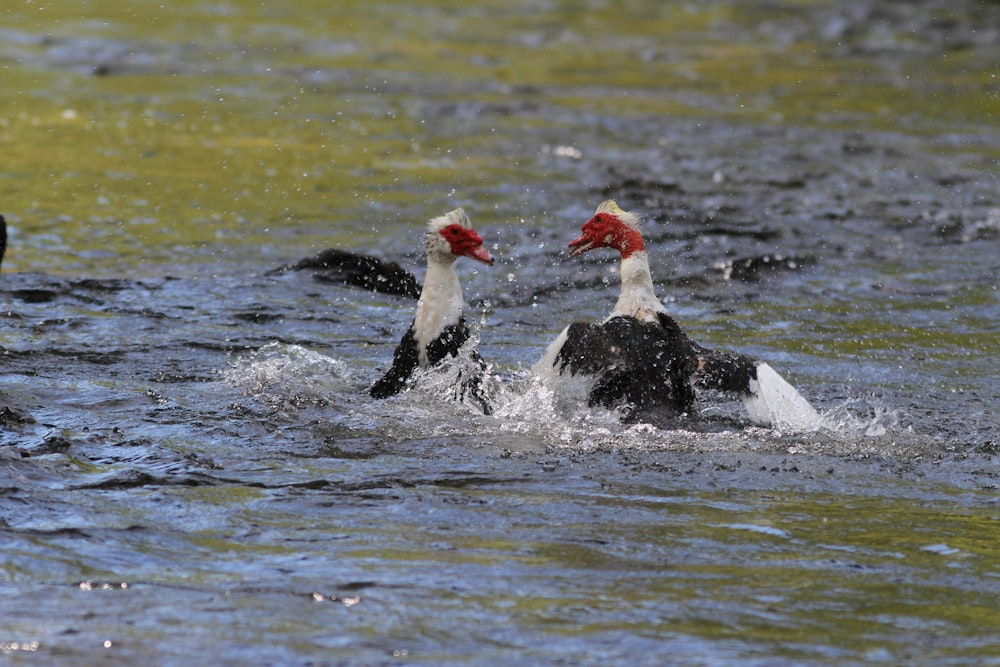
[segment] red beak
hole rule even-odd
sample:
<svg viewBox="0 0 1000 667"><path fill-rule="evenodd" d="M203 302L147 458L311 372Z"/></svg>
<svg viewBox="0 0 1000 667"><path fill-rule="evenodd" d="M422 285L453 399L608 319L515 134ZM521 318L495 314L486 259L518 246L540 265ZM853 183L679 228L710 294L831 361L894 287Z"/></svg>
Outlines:
<svg viewBox="0 0 1000 667"><path fill-rule="evenodd" d="M581 236L569 242L570 252L570 257L575 257L591 249L594 244L593 240L587 235L581 235Z"/></svg>
<svg viewBox="0 0 1000 667"><path fill-rule="evenodd" d="M470 249L465 255L471 258L480 261L488 265L493 265L494 260L487 250L483 245L477 245Z"/></svg>

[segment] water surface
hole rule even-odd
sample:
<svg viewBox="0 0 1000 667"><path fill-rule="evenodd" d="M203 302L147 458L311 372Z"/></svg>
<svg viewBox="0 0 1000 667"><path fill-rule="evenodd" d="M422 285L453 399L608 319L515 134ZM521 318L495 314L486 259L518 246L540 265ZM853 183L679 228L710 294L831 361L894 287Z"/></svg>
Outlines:
<svg viewBox="0 0 1000 667"><path fill-rule="evenodd" d="M12 237L0 282L0 564L0 650L12 664L190 664L210 655L213 664L432 664L823 665L1000 663L997 468L998 245L997 3L754 2L750 3L484 3L458 10L440 3L297 1L274 7L237 2L23 3L1 9L0 204ZM826 429L805 435L750 426L735 401L704 401L700 418L676 431L618 424L613 415L554 403L527 370L566 322L606 315L619 289L611 257L565 258L565 244L606 196L643 215L659 295L699 342L759 356L792 380L826 417ZM424 219L463 205L499 260L491 269L459 264L483 356L493 364L498 411L490 418L441 397L444 378L430 374L409 392L380 403L365 397L413 313L413 302L333 284L316 271L271 271L330 246L377 253L422 274L419 240Z"/></svg>

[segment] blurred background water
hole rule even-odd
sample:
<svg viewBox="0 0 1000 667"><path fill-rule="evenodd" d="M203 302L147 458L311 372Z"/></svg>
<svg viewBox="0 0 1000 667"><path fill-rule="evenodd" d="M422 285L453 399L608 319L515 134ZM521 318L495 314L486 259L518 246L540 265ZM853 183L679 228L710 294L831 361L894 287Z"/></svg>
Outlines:
<svg viewBox="0 0 1000 667"><path fill-rule="evenodd" d="M999 664L998 401L999 71L1000 4L993 2L483 2L464 8L436 2L15 2L0 7L0 207L11 237L0 280L0 403L0 655L14 664L497 664ZM755 428L729 403L705 403L703 418L682 431L619 425L609 414L555 407L526 371L567 321L606 315L619 289L612 258L565 259L566 243L607 196L643 216L660 297L698 341L766 358L827 416L828 429L810 435ZM412 316L413 302L330 284L319 271L270 272L330 246L375 253L422 273L422 221L462 205L499 260L491 269L459 265L484 356L495 365L499 410L489 418L441 399L437 378L385 403L364 396Z"/></svg>

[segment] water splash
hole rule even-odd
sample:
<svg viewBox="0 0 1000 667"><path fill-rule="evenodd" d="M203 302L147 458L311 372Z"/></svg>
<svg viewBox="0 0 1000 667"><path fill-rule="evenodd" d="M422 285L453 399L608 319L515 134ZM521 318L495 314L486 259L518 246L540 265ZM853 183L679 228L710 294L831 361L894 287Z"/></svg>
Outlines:
<svg viewBox="0 0 1000 667"><path fill-rule="evenodd" d="M473 412L484 413L484 405L491 405L491 398L497 391L491 387L498 382L488 371L484 371L481 363L473 354L475 348L467 345L462 347L457 356L444 363L430 367L416 369L408 382L407 391L411 397L425 404L429 400L443 401L463 406Z"/></svg>
<svg viewBox="0 0 1000 667"><path fill-rule="evenodd" d="M499 379L493 376L491 366L483 361L478 354L479 336L477 328L470 332L470 336L454 355L433 366L414 369L400 393L385 400L387 405L396 405L401 401L407 404L405 409L420 408L441 401L468 408L467 412L489 413L494 395L498 392Z"/></svg>
<svg viewBox="0 0 1000 667"><path fill-rule="evenodd" d="M581 441L593 435L608 435L622 430L616 413L601 408L588 406L586 398L589 386L585 378L568 376L557 378L561 386L554 387L548 382L531 372L525 372L498 386L494 416L500 420L500 430L509 433L525 433L541 435L549 442L564 444Z"/></svg>
<svg viewBox="0 0 1000 667"><path fill-rule="evenodd" d="M257 396L270 395L282 395L304 397L321 400L348 389L354 384L352 372L346 363L307 349L298 345L272 342L249 354L236 357L230 360L230 367L223 372L224 379L231 385L241 390L244 394Z"/></svg>
<svg viewBox="0 0 1000 667"><path fill-rule="evenodd" d="M824 428L843 437L850 437L859 436L869 438L880 438L899 431L900 427L900 411L875 403L864 405L862 399L852 399L830 410L823 415ZM867 417L861 414L867 412Z"/></svg>
<svg viewBox="0 0 1000 667"><path fill-rule="evenodd" d="M300 346L273 342L251 353L234 357L223 376L229 384L291 418L308 404L326 406L323 419L354 430L377 432L390 438L466 436L485 428L491 444L505 450L535 450L539 447L588 452L595 449L732 451L760 447L769 442L790 453L800 451L852 453L883 445L884 436L898 431L898 414L882 406L858 406L856 401L820 414L800 393L765 363L758 368L760 387L756 398L746 402L752 420L767 426L749 426L735 403L719 406L716 417L662 426L645 423L622 424L618 412L588 405L589 379L575 376L557 376L549 381L528 369L504 369L482 364L475 352L477 343L472 337L457 356L440 365L416 371L401 394L382 401L373 401L364 392L369 380L343 362ZM478 393L492 405L493 416L483 416L481 404L468 389L468 380L480 375Z"/></svg>

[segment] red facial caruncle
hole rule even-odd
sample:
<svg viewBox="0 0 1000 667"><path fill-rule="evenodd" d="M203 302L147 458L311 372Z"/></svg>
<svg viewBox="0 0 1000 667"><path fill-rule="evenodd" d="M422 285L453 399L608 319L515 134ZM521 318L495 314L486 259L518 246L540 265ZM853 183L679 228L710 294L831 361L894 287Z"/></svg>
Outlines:
<svg viewBox="0 0 1000 667"><path fill-rule="evenodd" d="M610 247L617 249L621 254L623 259L635 252L644 250L644 245L641 234L635 227L625 224L616 216L610 213L603 212L596 214L581 227L582 235L569 243L571 258L595 248Z"/></svg>
<svg viewBox="0 0 1000 667"><path fill-rule="evenodd" d="M451 224L438 231L449 244L452 254L456 256L464 256L492 265L494 260L484 246L482 239L475 230L456 224Z"/></svg>

